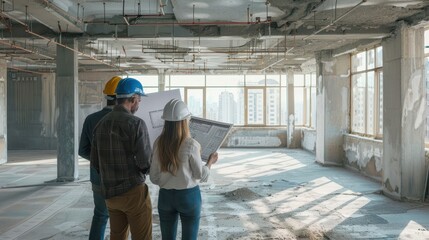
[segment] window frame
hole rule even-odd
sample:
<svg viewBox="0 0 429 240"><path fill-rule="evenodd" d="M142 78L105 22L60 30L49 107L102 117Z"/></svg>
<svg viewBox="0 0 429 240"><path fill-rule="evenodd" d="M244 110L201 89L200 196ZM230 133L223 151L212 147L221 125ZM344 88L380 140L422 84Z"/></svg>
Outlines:
<svg viewBox="0 0 429 240"><path fill-rule="evenodd" d="M244 122L245 126L258 127L266 126L267 121L266 106L266 86L248 86L244 87L244 97L245 109L244 114L245 112L244 118ZM249 124L249 118L248 120L249 112L248 100L249 94L249 90L260 90L258 89L262 90L262 96L263 102L262 106L263 106L262 112L263 116L262 117L263 123Z"/></svg>
<svg viewBox="0 0 429 240"><path fill-rule="evenodd" d="M207 91L211 89L219 88L228 89L243 89L243 100L244 104L243 109L243 124L234 124L235 126L250 127L284 127L288 126L282 123L284 116L282 112L282 107L286 106L287 110L287 102L283 103L282 100L284 94L283 91L285 90L287 96L287 84L285 87L283 83L286 77L287 76L281 73L277 73L275 74L240 74L243 78L243 84L239 83L236 87L235 85L221 86L207 84L208 80L207 79L208 76L215 76L217 75L201 74L205 80L204 86L197 86L171 85L171 77L175 75L170 74L165 76L165 82L168 83L165 88L166 90L177 89L183 89L183 97L186 101L188 97L187 89L203 89L203 97L204 105L203 107L204 117L207 118L207 103L208 105L207 96ZM247 93L247 89L253 89L255 88L263 90L263 109L262 111L264 124L248 124L248 112ZM278 119L278 124L268 124L269 121L267 111L268 111L267 102L267 89L278 89L279 93L278 106L277 108L279 116ZM258 75L263 76L263 84L257 85L253 82L248 87L247 82L247 75ZM267 84L267 75L279 75L278 79L279 83L275 85ZM219 75L220 77L225 75Z"/></svg>
<svg viewBox="0 0 429 240"><path fill-rule="evenodd" d="M203 94L202 98L203 102L202 105L203 103L202 109L203 117L206 117L206 88L204 87L184 87L184 102L188 105L189 105L188 100L188 91L191 90L202 90L202 94Z"/></svg>
<svg viewBox="0 0 429 240"><path fill-rule="evenodd" d="M366 49L352 54L350 54L350 70L351 68L350 81L350 133L352 134L375 138L376 139L382 139L383 135L380 130L380 114L383 114L382 109L380 113L380 100L383 96L380 96L380 73L383 73L383 62L381 62L381 66L377 66L377 49L381 47L383 55L383 50L381 45L377 45ZM354 112L353 99L354 95L353 80L353 76L357 75L359 74L365 74L365 100L364 107L365 105L364 122L364 133L353 130L354 118ZM374 87L373 110L373 116L372 124L374 129L372 133L368 133L368 96L368 73L374 72ZM365 70L353 71L353 57L365 52ZM371 50L374 51L374 67L368 68L369 63L368 54Z"/></svg>

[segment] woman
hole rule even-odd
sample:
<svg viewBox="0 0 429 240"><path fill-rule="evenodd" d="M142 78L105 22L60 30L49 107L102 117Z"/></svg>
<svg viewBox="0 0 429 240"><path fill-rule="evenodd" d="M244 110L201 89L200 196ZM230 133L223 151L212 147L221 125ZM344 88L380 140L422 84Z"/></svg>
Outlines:
<svg viewBox="0 0 429 240"><path fill-rule="evenodd" d="M201 193L198 184L199 181L207 181L212 163L216 163L218 156L216 152L212 154L206 164L202 163L200 152L200 144L191 137L188 122L191 115L186 105L183 101L177 99L173 99L165 105L162 117L165 121L165 125L161 134L154 144L154 148L150 176L152 182L160 186L158 202L158 210L159 214L162 238L164 240L172 240L176 239L178 216L180 215L182 227L182 240L192 240L197 239L198 233L201 209Z"/></svg>

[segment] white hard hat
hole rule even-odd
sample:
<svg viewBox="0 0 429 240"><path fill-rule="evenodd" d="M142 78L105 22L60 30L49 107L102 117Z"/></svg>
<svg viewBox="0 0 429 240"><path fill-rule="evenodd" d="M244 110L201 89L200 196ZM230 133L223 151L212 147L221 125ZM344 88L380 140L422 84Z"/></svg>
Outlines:
<svg viewBox="0 0 429 240"><path fill-rule="evenodd" d="M190 111L188 110L187 106L183 101L176 99L171 99L165 106L163 110L163 114L161 118L167 121L181 121L186 119L190 117L191 115Z"/></svg>

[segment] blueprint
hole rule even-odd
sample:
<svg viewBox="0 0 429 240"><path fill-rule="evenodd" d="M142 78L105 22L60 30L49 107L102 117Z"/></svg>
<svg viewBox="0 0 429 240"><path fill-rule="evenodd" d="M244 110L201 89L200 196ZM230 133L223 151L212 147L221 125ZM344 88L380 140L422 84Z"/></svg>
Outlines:
<svg viewBox="0 0 429 240"><path fill-rule="evenodd" d="M191 134L194 139L200 143L201 147L201 156L202 160L206 162L209 158L210 154L216 152L219 148L227 136L229 132L232 127L232 124L224 123L210 120L196 117L192 117L189 124Z"/></svg>
<svg viewBox="0 0 429 240"><path fill-rule="evenodd" d="M147 94L147 96L141 98L141 100L138 111L134 114L144 120L147 126L150 140L152 148L155 141L161 133L164 125L164 120L161 118L165 104L169 101L174 98L181 99L180 90L176 89L176 90L165 91Z"/></svg>

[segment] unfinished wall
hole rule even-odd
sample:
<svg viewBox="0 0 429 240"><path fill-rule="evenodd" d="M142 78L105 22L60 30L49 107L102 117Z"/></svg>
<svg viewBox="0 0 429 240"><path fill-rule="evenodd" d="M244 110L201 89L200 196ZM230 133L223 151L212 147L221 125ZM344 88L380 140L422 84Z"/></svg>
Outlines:
<svg viewBox="0 0 429 240"><path fill-rule="evenodd" d="M383 63L384 75L383 94L384 102L383 117L384 121L383 126L384 158L383 165L383 192L387 195L401 199L422 200L426 178L426 167L424 143L426 110L426 100L423 57L423 30L410 27L402 23L392 37L383 41Z"/></svg>
<svg viewBox="0 0 429 240"><path fill-rule="evenodd" d="M52 82L54 79L43 78L42 75L21 72L11 71L8 74L8 92L7 96L8 100L7 109L8 125L8 149L23 150L55 150L57 146L54 127L55 121L51 114L54 112L55 101L51 100L54 98L54 86Z"/></svg>
<svg viewBox="0 0 429 240"><path fill-rule="evenodd" d="M121 75L121 73L117 72L101 73L103 72L80 72L79 75L79 100L79 110L78 108L79 116L79 125L78 129L79 133L79 139L81 134L83 123L86 117L90 114L100 110L106 105L106 100L105 100L102 92L104 88L105 83L109 80L114 76Z"/></svg>
<svg viewBox="0 0 429 240"><path fill-rule="evenodd" d="M287 147L287 132L286 128L267 128L238 127L234 127L221 147Z"/></svg>
<svg viewBox="0 0 429 240"><path fill-rule="evenodd" d="M7 75L7 64L5 60L0 60L0 164L8 162L7 161L7 147L8 143L7 130Z"/></svg>
<svg viewBox="0 0 429 240"><path fill-rule="evenodd" d="M359 136L356 135L344 134L344 144L343 146L345 154L345 166L361 172L362 174L379 181L382 182L383 164L383 142L379 140L372 139Z"/></svg>
<svg viewBox="0 0 429 240"><path fill-rule="evenodd" d="M9 72L9 78L11 82L9 85L10 91L8 96L9 100L8 112L10 110L8 129L9 127L10 140L8 146L9 149L22 150L57 150L57 134L55 124L58 117L58 109L56 108L55 89L55 73L48 73L40 75L18 72ZM83 122L86 116L101 109L105 104L102 92L104 85L115 73L79 73L79 106L78 110L79 114L79 137L82 129ZM22 98L22 96L32 96L27 98Z"/></svg>
<svg viewBox="0 0 429 240"><path fill-rule="evenodd" d="M321 51L316 54L316 73L318 77L317 82L317 108L316 129L317 133L316 152L316 161L325 165L337 165L342 166L344 158L343 143L343 134L348 132L349 121L350 77L350 59L348 55L344 55L337 57L332 57L332 51Z"/></svg>
<svg viewBox="0 0 429 240"><path fill-rule="evenodd" d="M311 152L315 154L316 154L316 131L315 129L305 128L301 128L301 145L303 149Z"/></svg>

